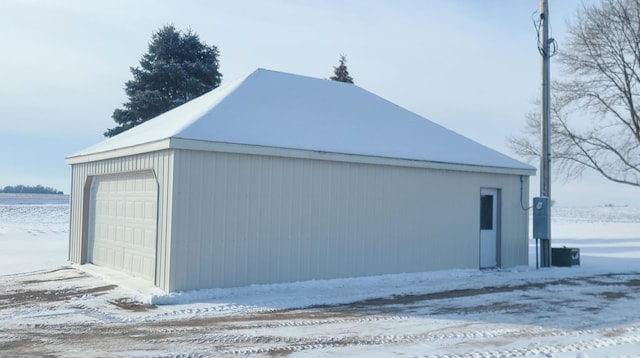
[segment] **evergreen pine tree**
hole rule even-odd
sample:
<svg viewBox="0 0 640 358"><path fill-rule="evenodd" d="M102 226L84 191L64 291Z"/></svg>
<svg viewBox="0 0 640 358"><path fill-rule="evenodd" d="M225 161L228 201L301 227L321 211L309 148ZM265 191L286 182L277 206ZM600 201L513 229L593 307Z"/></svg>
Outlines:
<svg viewBox="0 0 640 358"><path fill-rule="evenodd" d="M165 25L154 33L148 47L148 52L142 56L139 67L129 68L134 78L125 83L125 91L129 100L123 107L114 110L112 117L118 126L108 130L103 134L107 137L111 137L142 123L205 93L219 86L222 78L219 68L218 57L219 53L216 46L209 46L199 40L199 36L189 29L186 33L179 31L172 25Z"/></svg>
<svg viewBox="0 0 640 358"><path fill-rule="evenodd" d="M334 76L330 77L331 80L342 82L350 83L354 83L353 79L349 74L346 64L346 56L341 54L339 62L340 62L339 66L335 67L334 65Z"/></svg>

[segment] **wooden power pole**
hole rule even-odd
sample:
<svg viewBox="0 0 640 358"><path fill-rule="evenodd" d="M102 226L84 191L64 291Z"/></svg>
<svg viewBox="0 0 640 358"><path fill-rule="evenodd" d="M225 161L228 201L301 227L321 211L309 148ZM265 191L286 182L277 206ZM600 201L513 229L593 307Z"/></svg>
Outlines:
<svg viewBox="0 0 640 358"><path fill-rule="evenodd" d="M549 9L547 0L540 0L540 4L539 47L540 53L542 56L542 83L541 114L541 134L540 169L540 196L548 198L548 202L550 207L551 202L550 177L551 154L550 147L550 117L551 113L550 106L550 58L553 54L551 52L549 34ZM548 223L548 237L541 238L540 247L540 251L541 267L551 267L551 251L550 208L549 208Z"/></svg>

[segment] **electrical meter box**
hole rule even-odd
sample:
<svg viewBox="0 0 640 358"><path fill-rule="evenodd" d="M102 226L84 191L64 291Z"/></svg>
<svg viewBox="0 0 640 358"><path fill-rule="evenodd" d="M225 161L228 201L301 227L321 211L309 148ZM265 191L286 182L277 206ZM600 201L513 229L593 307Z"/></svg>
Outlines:
<svg viewBox="0 0 640 358"><path fill-rule="evenodd" d="M534 197L533 200L533 238L540 239L550 239L550 202L548 197Z"/></svg>

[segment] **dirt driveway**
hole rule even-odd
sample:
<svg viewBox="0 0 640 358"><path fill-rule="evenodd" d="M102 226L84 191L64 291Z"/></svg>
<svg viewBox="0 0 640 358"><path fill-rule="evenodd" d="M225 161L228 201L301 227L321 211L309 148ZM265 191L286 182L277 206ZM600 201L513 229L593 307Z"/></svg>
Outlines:
<svg viewBox="0 0 640 358"><path fill-rule="evenodd" d="M318 305L302 308L238 307L211 302L171 306L157 306L135 301L127 290L70 267L44 272L0 277L0 356L223 356L234 355L283 356L303 354L345 356L407 355L436 356L573 356L582 351L603 352L640 348L640 310L628 310L640 303L640 274L629 273L531 281L514 284L473 287L418 294L389 296L335 305Z"/></svg>

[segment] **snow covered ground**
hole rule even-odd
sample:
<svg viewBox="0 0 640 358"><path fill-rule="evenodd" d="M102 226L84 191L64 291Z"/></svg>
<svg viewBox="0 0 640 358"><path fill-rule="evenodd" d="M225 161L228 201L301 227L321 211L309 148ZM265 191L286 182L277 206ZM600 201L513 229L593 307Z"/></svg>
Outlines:
<svg viewBox="0 0 640 358"><path fill-rule="evenodd" d="M456 270L422 273L195 291L166 295L144 282L94 266L69 266L66 261L69 208L67 202L32 198L23 203L0 195L0 356L225 356L244 355L267 356L419 356L464 357L540 356L571 357L640 356L640 207L609 207L553 208L553 246L580 247L581 266L536 270L532 240L529 266L503 270Z"/></svg>
<svg viewBox="0 0 640 358"><path fill-rule="evenodd" d="M50 195L26 195L0 194L0 274L15 273L49 268L67 264L68 235L69 227L69 211L68 196Z"/></svg>

